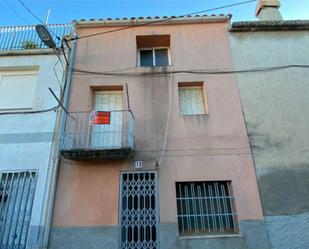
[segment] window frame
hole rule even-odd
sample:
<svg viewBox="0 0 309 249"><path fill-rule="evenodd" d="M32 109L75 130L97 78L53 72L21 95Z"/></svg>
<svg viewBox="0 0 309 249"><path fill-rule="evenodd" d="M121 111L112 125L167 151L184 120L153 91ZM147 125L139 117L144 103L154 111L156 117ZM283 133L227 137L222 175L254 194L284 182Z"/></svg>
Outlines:
<svg viewBox="0 0 309 249"><path fill-rule="evenodd" d="M208 104L207 100L208 100L207 96L206 85L203 81L191 81L189 82L178 82L177 88L178 94L178 100L179 114L182 116L199 116L208 115L209 113L208 108ZM180 97L180 91L178 91L182 88L187 88L185 87L194 89L194 88L198 89L202 89L202 96L204 113L203 113L183 114L182 111Z"/></svg>
<svg viewBox="0 0 309 249"><path fill-rule="evenodd" d="M39 70L37 69L28 69L30 70L24 69L20 70L16 69L18 70L0 70L0 90L1 88L2 80L3 76L13 76L28 75L32 75L36 76L35 89L33 95L34 95L32 101L31 106L23 107L6 108L2 108L0 105L0 113L5 111L12 112L16 111L17 110L31 110L33 109L33 105L34 99L35 98L38 85L39 77Z"/></svg>
<svg viewBox="0 0 309 249"><path fill-rule="evenodd" d="M171 66L171 62L170 49L169 47L151 47L147 48L138 48L138 67L160 67ZM155 54L155 50L159 50L157 49L167 49L167 53L168 65L162 66L156 66ZM142 66L141 63L141 51L152 51L152 62L153 62L152 66Z"/></svg>
<svg viewBox="0 0 309 249"><path fill-rule="evenodd" d="M177 219L178 231L177 229L179 239L192 239L224 237L239 237L244 236L240 232L239 223L236 206L235 199L236 199L234 193L232 186L232 180L207 180L203 181L197 180L191 181L176 181L175 184L176 215ZM228 195L224 195L230 199L230 206L233 223L233 227L229 227L235 231L233 232L217 231L220 230L216 228L217 232L203 232L199 231L197 232L193 232L181 233L180 229L179 216L179 209L183 210L178 204L179 198L181 199L186 198L181 196L177 196L178 189L178 185L185 184L189 185L192 184L209 184L211 183L225 183L227 187L228 191ZM201 198L218 198L219 195L216 197L213 195L209 197L206 195ZM189 216L197 216L198 213L193 211ZM228 204L223 204L223 209L229 209ZM187 196L188 199L195 198L193 197ZM208 213L208 210L206 214L213 215L213 213ZM190 206L194 206L192 202ZM199 222L197 221L197 225L199 226ZM206 225L204 230L207 230ZM222 206L220 206L220 211L221 210ZM200 227L197 228L200 230ZM210 230L208 227L208 231ZM225 230L225 228L222 229ZM217 205L216 206L218 209ZM190 225L191 227L191 222Z"/></svg>

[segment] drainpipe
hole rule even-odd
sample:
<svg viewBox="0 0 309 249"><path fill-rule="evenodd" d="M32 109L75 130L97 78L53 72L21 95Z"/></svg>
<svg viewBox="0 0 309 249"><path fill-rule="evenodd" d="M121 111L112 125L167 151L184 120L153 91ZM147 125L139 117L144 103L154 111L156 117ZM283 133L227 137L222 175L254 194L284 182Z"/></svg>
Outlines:
<svg viewBox="0 0 309 249"><path fill-rule="evenodd" d="M61 139L62 139L65 128L65 123L66 113L63 111L62 113L60 131L59 135L60 141L57 150L57 157L56 159L54 172L51 178L51 182L52 181L50 190L51 194L51 199L48 206L47 207L47 222L43 240L43 248L48 248L48 245L50 232L52 220L52 216L55 198L56 191L56 187L59 165L60 167L60 153ZM71 49L70 60L68 71L68 76L67 78L65 91L64 96L63 105L67 110L69 99L70 91L72 76L73 67L75 55L76 45L76 38L77 36L74 32L73 36L73 40Z"/></svg>

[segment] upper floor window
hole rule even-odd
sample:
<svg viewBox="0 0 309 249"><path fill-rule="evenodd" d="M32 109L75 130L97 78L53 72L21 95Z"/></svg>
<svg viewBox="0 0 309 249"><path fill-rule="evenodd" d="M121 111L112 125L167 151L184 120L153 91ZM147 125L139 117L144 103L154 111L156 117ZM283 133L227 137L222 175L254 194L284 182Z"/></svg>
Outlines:
<svg viewBox="0 0 309 249"><path fill-rule="evenodd" d="M138 66L148 67L161 66L167 66L171 64L170 61L169 47L170 45L170 36L168 35L147 35L145 36L137 36L136 38L137 42L138 56Z"/></svg>
<svg viewBox="0 0 309 249"><path fill-rule="evenodd" d="M207 113L206 106L205 96L204 91L203 82L183 82L178 84L179 101L180 107L180 113L183 115L196 115L205 114Z"/></svg>
<svg viewBox="0 0 309 249"><path fill-rule="evenodd" d="M0 109L6 110L15 109L31 109L33 104L37 82L37 72L31 71L11 71L9 72L5 71L0 73Z"/></svg>
<svg viewBox="0 0 309 249"><path fill-rule="evenodd" d="M146 66L144 67L151 66L167 66L169 65L169 61L168 48L153 48L149 49L141 49L139 52L139 58L140 66Z"/></svg>

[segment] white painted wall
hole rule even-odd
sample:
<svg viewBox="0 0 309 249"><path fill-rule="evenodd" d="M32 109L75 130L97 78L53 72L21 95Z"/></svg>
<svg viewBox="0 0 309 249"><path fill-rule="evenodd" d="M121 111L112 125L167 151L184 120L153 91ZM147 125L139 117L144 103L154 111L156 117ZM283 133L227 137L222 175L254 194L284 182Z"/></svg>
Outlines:
<svg viewBox="0 0 309 249"><path fill-rule="evenodd" d="M31 230L31 227L44 227L45 213L43 209L43 203L49 188L48 184L50 179L48 179L49 169L52 165L51 157L52 141L57 112L55 111L35 114L18 114L0 115L0 170L18 170L25 169L38 170L38 177L32 215L30 225L30 236L35 237L38 230ZM58 61L56 54L43 54L39 55L28 55L0 56L0 73L4 74L13 70L21 73L27 70L37 71L37 81L33 90L32 104L32 108L27 107L25 111L36 111L51 108L58 105L56 101L48 89L49 86L59 97L60 91L60 87L57 76L61 82L63 75L63 68ZM0 113L8 111L0 108ZM6 91L6 98L11 98ZM29 91L24 91L29 95ZM27 96L28 100L29 103L29 96ZM55 71L54 67L56 63Z"/></svg>

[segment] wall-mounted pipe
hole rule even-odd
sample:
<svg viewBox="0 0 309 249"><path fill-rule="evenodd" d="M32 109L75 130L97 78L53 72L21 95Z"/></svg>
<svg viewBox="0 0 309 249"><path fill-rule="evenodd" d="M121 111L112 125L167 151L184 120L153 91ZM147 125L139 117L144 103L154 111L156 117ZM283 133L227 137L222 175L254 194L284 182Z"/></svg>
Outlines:
<svg viewBox="0 0 309 249"><path fill-rule="evenodd" d="M48 248L48 245L50 232L52 220L52 216L56 191L56 185L58 173L58 171L60 163L60 153L61 139L65 129L65 118L66 114L67 113L63 112L62 113L60 124L60 131L59 135L60 141L58 145L57 152L57 157L55 162L54 165L55 168L51 177L50 198L50 202L48 203L47 210L47 219L46 228L44 233L43 244L43 248ZM73 68L76 46L76 39L73 39L72 44L70 58L69 66L68 70L68 74L66 82L63 102L63 106L64 106L66 110L68 107L69 99L71 84ZM76 34L74 32L73 38L76 38Z"/></svg>

